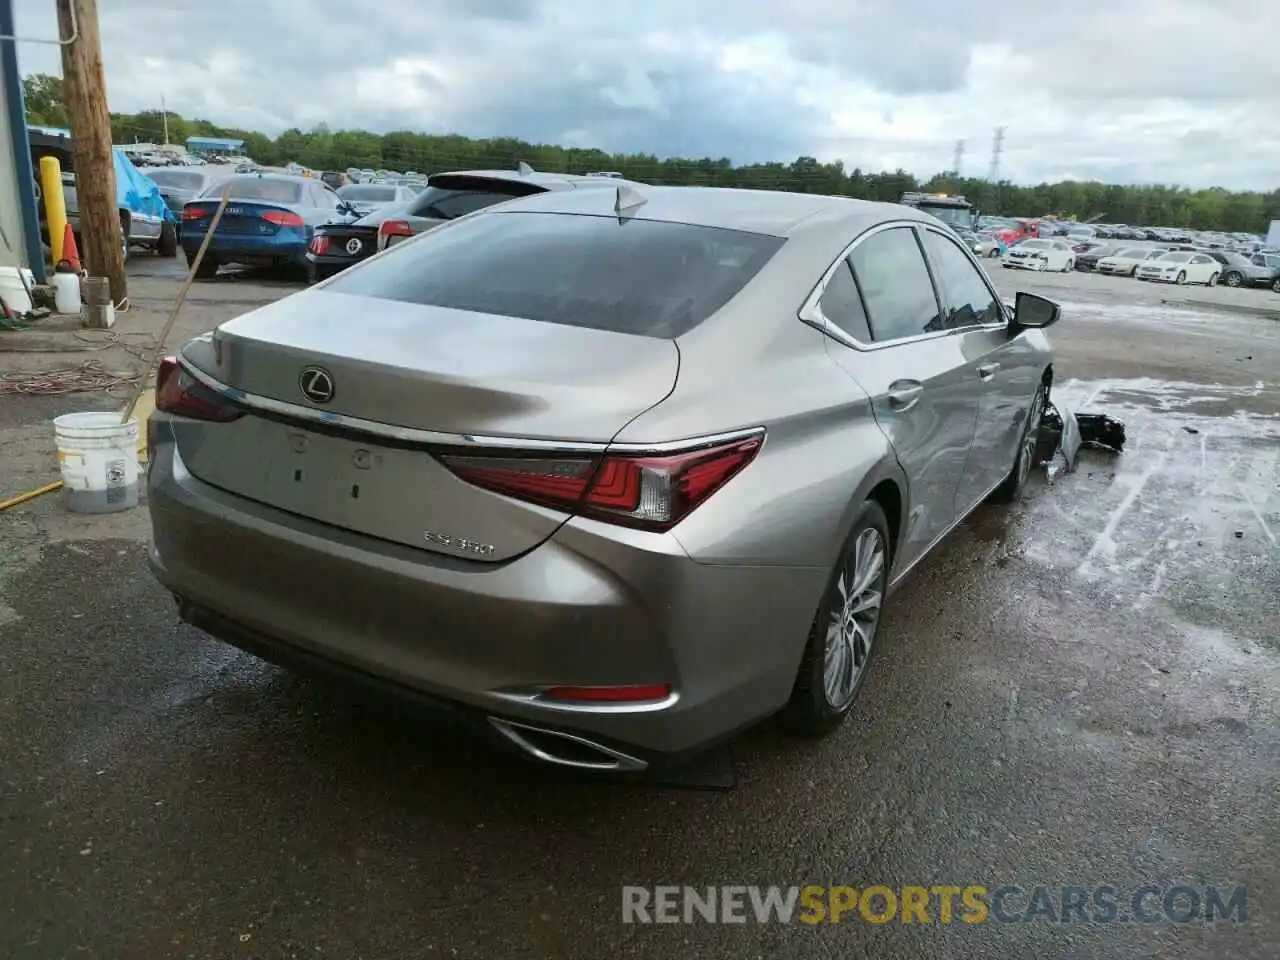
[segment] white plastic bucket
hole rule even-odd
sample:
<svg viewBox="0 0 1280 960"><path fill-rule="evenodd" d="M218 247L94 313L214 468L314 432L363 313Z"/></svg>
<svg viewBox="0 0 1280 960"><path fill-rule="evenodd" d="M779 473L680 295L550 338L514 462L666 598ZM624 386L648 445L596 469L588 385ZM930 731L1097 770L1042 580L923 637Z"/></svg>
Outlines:
<svg viewBox="0 0 1280 960"><path fill-rule="evenodd" d="M30 270L23 269L19 273L19 267L0 267L0 298L6 307L19 314L25 314L31 311L33 307L28 290L34 286L34 276Z"/></svg>
<svg viewBox="0 0 1280 960"><path fill-rule="evenodd" d="M74 273L55 273L52 278L55 297L55 303L56 311L60 314L73 314L80 313L81 307L80 278Z"/></svg>
<svg viewBox="0 0 1280 960"><path fill-rule="evenodd" d="M105 513L123 511L138 505L139 462L138 455L139 425L136 417L121 424L121 414L114 412L88 412L63 415L54 419L56 447L68 508L76 513Z"/></svg>

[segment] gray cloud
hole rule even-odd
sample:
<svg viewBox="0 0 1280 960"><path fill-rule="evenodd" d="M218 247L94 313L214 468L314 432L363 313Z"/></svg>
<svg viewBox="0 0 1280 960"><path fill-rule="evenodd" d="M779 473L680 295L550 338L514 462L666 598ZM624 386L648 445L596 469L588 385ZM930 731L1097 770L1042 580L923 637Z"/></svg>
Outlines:
<svg viewBox="0 0 1280 960"><path fill-rule="evenodd" d="M1014 179L1035 181L1066 176L1273 189L1280 160L1280 118L1272 108L1280 81L1280 61L1260 38L1280 34L1280 8L1245 0L1115 0L1062 10L1012 3L957 4L948 0L742 0L730 6L695 0L655 0L633 8L591 0L380 0L375 5L326 0L111 0L100 5L109 94L116 111L156 109L162 96L177 113L275 134L290 126L418 130L595 146L613 151L787 161L806 153L868 169L901 166L924 176L949 165L954 141L966 139L969 172L985 172L992 128L1009 127L1003 171ZM46 0L16 0L19 33L52 36L57 28ZM57 49L25 44L18 51L24 72L58 72Z"/></svg>

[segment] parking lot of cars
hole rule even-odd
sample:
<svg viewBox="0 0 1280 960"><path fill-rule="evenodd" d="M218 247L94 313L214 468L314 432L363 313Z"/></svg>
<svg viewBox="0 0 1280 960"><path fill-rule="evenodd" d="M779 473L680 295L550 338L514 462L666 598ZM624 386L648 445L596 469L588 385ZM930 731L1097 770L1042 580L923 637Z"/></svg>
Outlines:
<svg viewBox="0 0 1280 960"><path fill-rule="evenodd" d="M1148 284L1099 274L1007 271L985 263L1001 295L1035 290L1063 304L1063 320L1052 328L1059 400L1122 418L1131 439L1122 457L1087 454L1081 470L1050 485L1037 476L1020 504L982 507L905 581L879 632L880 652L848 724L823 742L798 744L768 725L734 742L737 791L713 794L570 778L478 749L429 717L386 710L372 697L301 680L179 623L172 599L146 571L151 532L145 509L107 517L73 517L50 497L8 512L0 526L0 632L12 661L0 680L6 711L7 812L0 837L14 851L3 874L14 917L0 933L4 956L71 956L87 937L107 956L713 956L1060 957L1066 930L1079 956L1273 957L1277 933L1264 891L1274 871L1277 648L1275 538L1279 533L1276 320L1240 312L1257 291ZM1249 885L1248 922L1221 924L868 924L850 913L841 924L623 924L621 888L657 884L934 883L1115 885L1124 891L1185 881ZM106 397L6 398L0 422L6 488L15 490L49 463L48 417L110 401ZM252 270L205 285L179 321L178 341L302 288L265 285ZM150 307L166 307L183 274L181 261L142 257L130 265L137 305L117 322L121 339L135 342ZM1231 810L1206 831L1205 809ZM262 578L292 578L289 568L270 568ZM493 907L477 925L477 903Z"/></svg>
<svg viewBox="0 0 1280 960"><path fill-rule="evenodd" d="M1221 284L1234 288L1263 289L1280 294L1280 253L1263 247L1262 237L1242 234L1229 235L1182 230L1117 227L1106 229L1041 221L1009 221L985 217L987 228L976 233L1011 240L1000 260L1003 267L1040 271L1073 270L1161 283L1210 286Z"/></svg>

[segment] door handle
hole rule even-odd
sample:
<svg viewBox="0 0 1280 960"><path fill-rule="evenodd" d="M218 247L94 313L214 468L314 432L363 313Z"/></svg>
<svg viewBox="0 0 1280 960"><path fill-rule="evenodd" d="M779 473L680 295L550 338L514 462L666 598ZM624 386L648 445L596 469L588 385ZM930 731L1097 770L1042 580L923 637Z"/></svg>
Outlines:
<svg viewBox="0 0 1280 960"><path fill-rule="evenodd" d="M977 370L979 377L985 381L990 380L998 370L1001 365L998 363L990 363L979 366Z"/></svg>
<svg viewBox="0 0 1280 960"><path fill-rule="evenodd" d="M890 384L887 394L888 401L890 408L896 412L903 412L912 408L919 402L923 387L918 381L900 380Z"/></svg>

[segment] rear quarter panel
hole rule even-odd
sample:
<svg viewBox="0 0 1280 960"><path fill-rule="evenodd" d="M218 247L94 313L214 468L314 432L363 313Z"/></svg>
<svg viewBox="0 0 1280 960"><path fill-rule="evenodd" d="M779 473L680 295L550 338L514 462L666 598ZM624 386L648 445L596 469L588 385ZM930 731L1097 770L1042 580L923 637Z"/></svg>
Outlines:
<svg viewBox="0 0 1280 960"><path fill-rule="evenodd" d="M858 508L876 481L902 476L888 442L873 418L869 396L828 357L825 335L797 319L793 313L779 320L777 335L757 352L746 337L738 356L707 357L705 351L682 349L680 374L673 395L632 422L616 439L621 442L652 442L699 436L765 425L766 440L756 459L674 529L674 535L695 561L712 564L803 566L827 569L833 565Z"/></svg>

